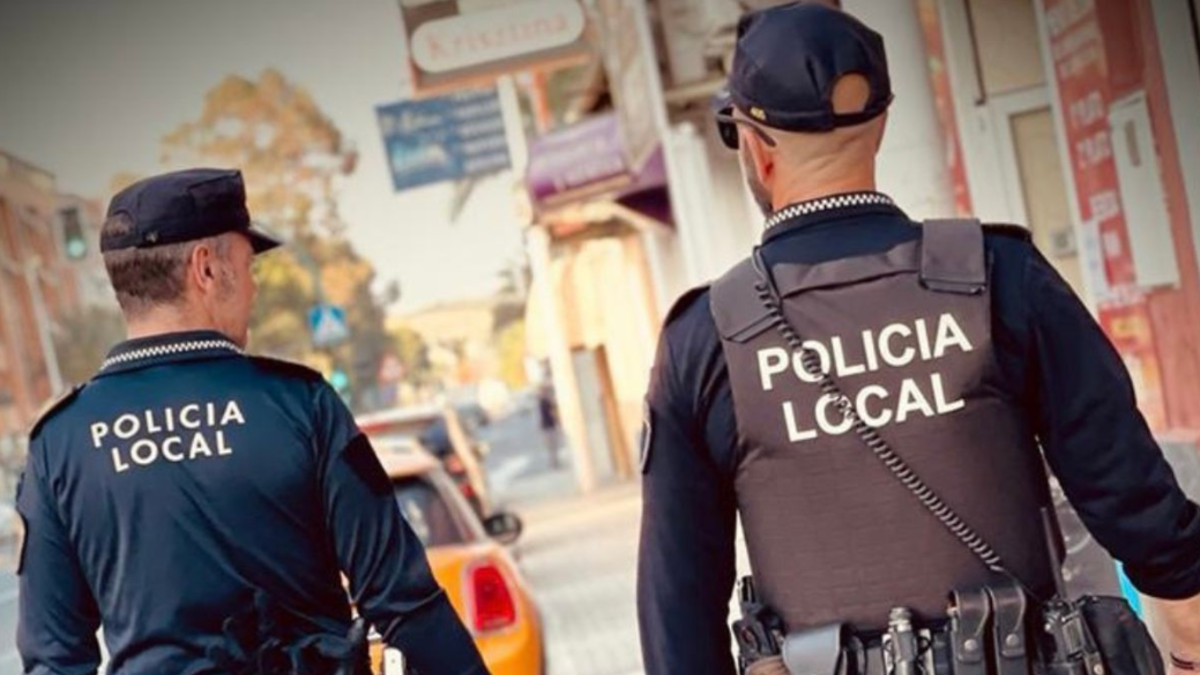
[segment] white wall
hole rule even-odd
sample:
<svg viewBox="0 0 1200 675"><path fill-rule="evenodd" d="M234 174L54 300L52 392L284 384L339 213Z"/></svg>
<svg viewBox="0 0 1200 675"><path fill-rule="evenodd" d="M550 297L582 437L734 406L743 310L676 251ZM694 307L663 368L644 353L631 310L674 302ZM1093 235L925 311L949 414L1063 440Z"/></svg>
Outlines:
<svg viewBox="0 0 1200 675"><path fill-rule="evenodd" d="M689 122L674 127L672 137L678 163L682 168L678 189L673 194L675 209L689 209L689 218L679 220L681 247L688 262L687 267L690 286L706 283L720 276L737 262L749 255L761 235L763 219L762 214L748 208L743 178L734 152L723 148L708 129L701 131Z"/></svg>
<svg viewBox="0 0 1200 675"><path fill-rule="evenodd" d="M880 190L890 195L915 219L954 215L952 183L947 169L943 134L935 106L927 65L927 54L914 2L898 0L842 0L843 8L880 33L885 41L892 85L896 99L890 111L887 130L879 158L878 171Z"/></svg>
<svg viewBox="0 0 1200 675"><path fill-rule="evenodd" d="M1196 124L1197 112L1200 108L1200 58L1190 16L1191 9L1200 14L1200 0L1192 0L1194 8L1188 8L1188 0L1152 0L1173 125L1176 135L1197 258L1200 259L1200 125Z"/></svg>

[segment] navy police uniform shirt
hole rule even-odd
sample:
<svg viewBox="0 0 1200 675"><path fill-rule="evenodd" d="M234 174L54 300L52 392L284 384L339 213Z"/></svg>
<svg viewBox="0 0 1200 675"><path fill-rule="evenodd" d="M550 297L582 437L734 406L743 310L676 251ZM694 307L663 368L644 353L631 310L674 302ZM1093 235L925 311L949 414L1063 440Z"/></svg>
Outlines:
<svg viewBox="0 0 1200 675"><path fill-rule="evenodd" d="M26 671L35 675L95 673L100 659L96 633L102 624L112 672L124 675L173 673L191 675L220 672L205 654L222 640L222 622L250 604L258 589L292 617L299 632L345 636L351 624L351 605L341 576L344 571L357 610L424 673L486 673L471 639L430 572L421 543L403 520L379 461L339 397L316 372L293 364L245 356L220 333L200 331L133 340L116 347L97 376L36 426L17 504L27 529L21 564L18 644Z"/></svg>
<svg viewBox="0 0 1200 675"><path fill-rule="evenodd" d="M1024 404L1048 462L1081 517L1097 540L1123 563L1132 581L1147 595L1177 599L1200 593L1200 509L1184 496L1136 406L1134 392L1122 360L1078 298L1022 233L991 228L985 238L993 288L993 328L999 365L1007 379L1009 394ZM660 341L647 401L648 423L643 456L643 511L638 580L638 608L646 673L652 675L681 673L733 675L728 613L735 576L736 497L733 483L739 460L735 417L727 370L705 288L683 296L669 316ZM890 203L832 207L785 220L767 230L762 249L766 263L814 263L884 251L919 236L918 226ZM780 518L804 518L803 513L787 513Z"/></svg>

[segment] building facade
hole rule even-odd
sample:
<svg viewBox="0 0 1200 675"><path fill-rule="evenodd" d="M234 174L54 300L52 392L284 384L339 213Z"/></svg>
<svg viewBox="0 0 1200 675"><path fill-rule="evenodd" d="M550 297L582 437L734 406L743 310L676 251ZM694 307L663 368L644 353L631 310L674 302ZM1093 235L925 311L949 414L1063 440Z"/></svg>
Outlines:
<svg viewBox="0 0 1200 675"><path fill-rule="evenodd" d="M54 345L55 334L60 331L60 319L78 308L79 299L74 272L64 255L54 178L47 172L5 153L0 153L0 495L11 495L23 461L27 432L38 411L64 385Z"/></svg>
<svg viewBox="0 0 1200 675"><path fill-rule="evenodd" d="M62 384L52 343L57 319L74 310L79 302L73 271L67 264L63 249L54 179L49 173L9 155L0 153L0 319L0 434L22 434L39 408Z"/></svg>

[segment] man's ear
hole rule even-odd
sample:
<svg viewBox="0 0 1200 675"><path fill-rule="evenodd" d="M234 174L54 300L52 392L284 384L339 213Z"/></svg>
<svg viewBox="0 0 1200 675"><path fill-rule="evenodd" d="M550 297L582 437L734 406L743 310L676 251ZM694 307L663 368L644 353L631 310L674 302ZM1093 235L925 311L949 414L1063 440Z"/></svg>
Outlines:
<svg viewBox="0 0 1200 675"><path fill-rule="evenodd" d="M207 291L218 283L219 272L216 268L216 258L211 245L207 242L203 242L194 246L189 257L189 275L199 289Z"/></svg>
<svg viewBox="0 0 1200 675"><path fill-rule="evenodd" d="M749 153L750 163L757 175L759 181L769 190L775 174L775 150L769 146L755 133L747 131L742 134L741 142Z"/></svg>
<svg viewBox="0 0 1200 675"><path fill-rule="evenodd" d="M878 153L882 145L883 140L886 133L888 114L889 114L886 110L874 121L878 126L876 136L875 151Z"/></svg>

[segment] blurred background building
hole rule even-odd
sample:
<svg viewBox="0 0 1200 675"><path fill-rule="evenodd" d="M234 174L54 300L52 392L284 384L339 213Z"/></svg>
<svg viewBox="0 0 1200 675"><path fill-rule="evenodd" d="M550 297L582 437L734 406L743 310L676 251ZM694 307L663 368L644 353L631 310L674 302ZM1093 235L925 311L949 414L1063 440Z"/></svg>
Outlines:
<svg viewBox="0 0 1200 675"><path fill-rule="evenodd" d="M79 310L82 268L70 264L64 239L64 223L59 214L59 200L53 176L48 172L8 154L0 152L0 464L7 468L22 463L28 425L39 408L64 385L55 348L55 338L64 332L63 320ZM10 482L14 471L5 471L2 475ZM12 489L10 485L2 485L0 490Z"/></svg>

